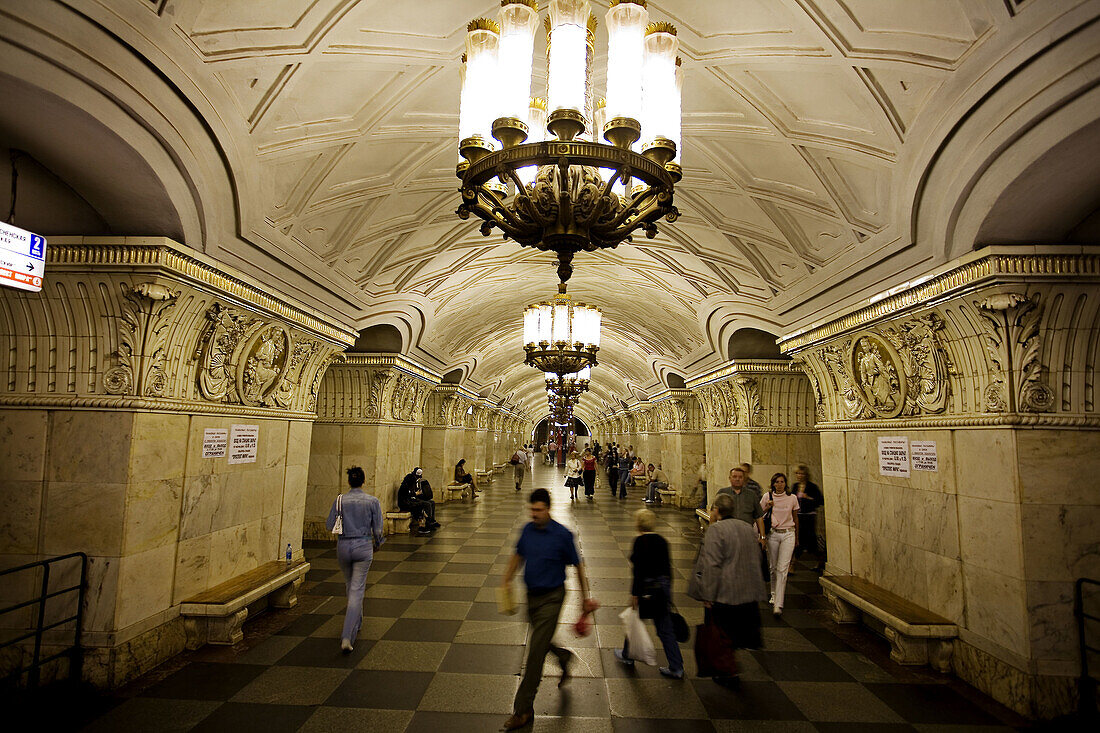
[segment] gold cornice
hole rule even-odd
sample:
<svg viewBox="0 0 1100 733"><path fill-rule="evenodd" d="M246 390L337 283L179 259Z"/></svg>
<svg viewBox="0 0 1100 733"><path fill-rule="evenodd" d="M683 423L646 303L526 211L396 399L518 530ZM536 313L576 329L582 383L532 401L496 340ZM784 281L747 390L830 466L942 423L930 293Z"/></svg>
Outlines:
<svg viewBox="0 0 1100 733"><path fill-rule="evenodd" d="M991 415L944 416L902 419L878 420L831 421L816 423L815 428L818 432L859 430L885 433L906 430L948 430L960 428L981 428L1026 427L1031 428L1100 430L1100 417L1085 415L1069 415L1014 413L1002 413Z"/></svg>
<svg viewBox="0 0 1100 733"><path fill-rule="evenodd" d="M384 368L391 368L403 371L413 376L418 377L434 385L439 385L442 380L442 376L422 366L416 362L401 354L381 353L345 353L343 362L336 366L350 366Z"/></svg>
<svg viewBox="0 0 1100 733"><path fill-rule="evenodd" d="M805 375L804 371L794 366L790 360L762 360L740 361L734 360L723 366L709 372L690 379L685 382L687 388L692 389L739 374L762 374L782 376Z"/></svg>
<svg viewBox="0 0 1100 733"><path fill-rule="evenodd" d="M963 258L931 274L906 284L903 288L867 305L857 307L832 319L782 337L778 343L784 352L795 353L814 344L863 327L872 322L901 315L907 311L930 306L948 298L958 296L995 280L1011 283L1029 280L1081 277L1100 278L1100 248L1075 246L1064 248L1054 247L1046 248L1054 251L1035 253L1021 253L1017 247L991 247ZM1075 250L1071 252L1058 252L1065 249Z"/></svg>
<svg viewBox="0 0 1100 733"><path fill-rule="evenodd" d="M358 334L349 328L336 324L304 306L291 303L270 294L257 285L247 282L243 274L226 272L227 266L204 261L195 253L184 252L182 246L166 238L136 242L113 238L107 242L70 241L77 238L53 237L45 253L49 269L56 271L70 271L77 268L159 270L165 275L178 277L195 286L236 301L240 305L264 311L336 344L346 347L354 344Z"/></svg>
<svg viewBox="0 0 1100 733"><path fill-rule="evenodd" d="M245 417L259 419L317 421L317 415L312 412L301 412L276 408L253 407L217 402L197 401L168 398L141 398L122 396L90 396L86 397L31 393L12 395L0 395L0 407L6 408L92 410L108 408L115 411L133 411L161 413L214 415L220 417Z"/></svg>

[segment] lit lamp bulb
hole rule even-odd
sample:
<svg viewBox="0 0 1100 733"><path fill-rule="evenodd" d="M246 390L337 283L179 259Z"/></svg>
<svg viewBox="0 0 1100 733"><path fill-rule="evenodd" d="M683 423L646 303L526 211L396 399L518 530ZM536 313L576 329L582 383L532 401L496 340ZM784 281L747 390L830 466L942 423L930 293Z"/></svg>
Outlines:
<svg viewBox="0 0 1100 733"><path fill-rule="evenodd" d="M645 51L644 35L648 19L645 0L613 0L606 16L609 36L607 62L607 120L601 129L606 140L617 147L629 148L641 135L642 99L642 79Z"/></svg>
<svg viewBox="0 0 1100 733"><path fill-rule="evenodd" d="M585 129L584 113L587 89L587 31L590 9L588 0L550 0L550 42L548 72L548 116L547 127L558 139L568 141L583 133Z"/></svg>
<svg viewBox="0 0 1100 733"><path fill-rule="evenodd" d="M489 19L479 18L469 23L465 40L466 61L460 100L460 118L459 122L460 152L471 164L492 151L492 123L495 118L496 100L494 85L498 62L499 30L497 23Z"/></svg>
<svg viewBox="0 0 1100 733"><path fill-rule="evenodd" d="M537 26L537 4L535 0L502 0L499 18L500 33L498 59L499 118L492 122L492 133L506 149L522 142L529 136L528 121L534 39Z"/></svg>
<svg viewBox="0 0 1100 733"><path fill-rule="evenodd" d="M643 111L642 130L644 137L643 154L663 166L675 157L680 136L680 100L676 77L676 62L678 43L675 27L666 22L650 23L646 30L643 87Z"/></svg>

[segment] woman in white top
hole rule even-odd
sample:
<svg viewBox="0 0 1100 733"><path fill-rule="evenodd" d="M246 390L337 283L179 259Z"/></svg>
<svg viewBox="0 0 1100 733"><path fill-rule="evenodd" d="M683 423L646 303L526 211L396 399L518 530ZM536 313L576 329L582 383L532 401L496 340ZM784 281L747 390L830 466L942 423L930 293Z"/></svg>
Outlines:
<svg viewBox="0 0 1100 733"><path fill-rule="evenodd" d="M798 531L798 499L789 492L787 478L784 473L777 473L771 478L771 490L761 497L760 505L766 514L770 514L770 528L767 539L767 545L770 573L770 584L771 596L769 601L773 606L773 614L777 617L781 616L785 597L785 588L797 541Z"/></svg>
<svg viewBox="0 0 1100 733"><path fill-rule="evenodd" d="M566 463L565 484L570 490L571 500L576 500L579 486L581 485L581 480L582 464L575 450L570 452Z"/></svg>

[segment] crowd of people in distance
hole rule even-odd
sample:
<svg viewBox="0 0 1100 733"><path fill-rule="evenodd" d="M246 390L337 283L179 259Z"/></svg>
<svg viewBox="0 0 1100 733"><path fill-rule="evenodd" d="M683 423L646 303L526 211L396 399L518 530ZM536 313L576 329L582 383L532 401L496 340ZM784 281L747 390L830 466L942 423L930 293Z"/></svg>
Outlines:
<svg viewBox="0 0 1100 733"><path fill-rule="evenodd" d="M766 598L776 618L782 615L788 575L794 559L804 551L815 553L820 573L826 557L817 537L816 516L824 498L805 465L798 466L793 483L781 471L772 475L767 492L751 477L751 465L743 464L729 470L729 485L718 490L708 504L708 520L686 593L704 606L704 618L696 633L695 654L700 676L709 676L724 687L738 686L736 650L762 647L760 605ZM522 566L530 631L523 677L504 729L513 730L528 726L534 718L534 703L547 654L553 653L561 667L560 687L570 682L574 653L551 643L565 602L566 567L575 566L585 617L600 606L590 594L582 560L571 531L550 517L550 492L538 487L529 497L530 522L523 529L502 579L501 598L511 598L511 582ZM641 618L652 620L668 663L659 672L670 679L683 679L685 672L680 643L688 638L687 626L673 604L669 544L657 531L657 516L648 506L633 513L637 535L629 559L632 567L629 604ZM349 490L334 501L326 524L337 534L337 559L345 578L348 600L340 646L344 654L351 652L362 622L366 578L375 552L382 543L382 510L378 499L362 491L366 475L360 467L347 469ZM669 483L660 465L644 464L630 445L623 449L613 443L605 452L595 440L580 453L572 449L564 461L566 485L574 502L583 486L587 500L593 500L597 466L604 466L613 497L626 499L626 484L634 475L647 477L646 505L660 503L659 491ZM419 466L405 476L398 491L398 507L411 513L415 530L428 535L438 527L432 491ZM516 491L520 490L533 454L525 444L512 455ZM633 668L635 661L628 637L614 655L621 664ZM475 477L465 471L465 460L455 465L455 481L476 486ZM706 461L697 475L706 498Z"/></svg>

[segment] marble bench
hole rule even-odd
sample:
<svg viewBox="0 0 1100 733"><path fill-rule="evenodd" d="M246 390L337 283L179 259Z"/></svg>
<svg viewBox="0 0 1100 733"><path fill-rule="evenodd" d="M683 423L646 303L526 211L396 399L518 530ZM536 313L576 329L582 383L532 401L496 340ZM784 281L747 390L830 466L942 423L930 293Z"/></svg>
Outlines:
<svg viewBox="0 0 1100 733"><path fill-rule="evenodd" d="M834 620L840 624L860 622L866 615L883 624L883 632L891 647L890 659L901 665L930 665L940 673L950 672L954 640L958 635L957 626L948 620L864 579L852 576L826 576L819 579L823 592L832 610Z"/></svg>
<svg viewBox="0 0 1100 733"><path fill-rule="evenodd" d="M665 489L657 489L656 493L661 497L661 504L664 505L674 506L680 508L678 491L674 487L670 486Z"/></svg>
<svg viewBox="0 0 1100 733"><path fill-rule="evenodd" d="M467 495L473 495L472 484L456 484L452 483L444 487L444 495L446 501L453 501L459 499L466 499Z"/></svg>
<svg viewBox="0 0 1100 733"><path fill-rule="evenodd" d="M249 615L268 607L283 609L291 608L297 604L297 592L311 565L303 560L291 563L272 561L218 585L181 603L180 614L184 621L187 649L195 650L206 644L232 645L243 640L242 626Z"/></svg>
<svg viewBox="0 0 1100 733"><path fill-rule="evenodd" d="M478 470L474 472L476 477L479 481L489 482L493 481L493 470Z"/></svg>
<svg viewBox="0 0 1100 733"><path fill-rule="evenodd" d="M402 530L401 523L406 523L411 522L411 512L403 511L395 511L385 512L383 516L383 535L386 536L397 534L407 531L408 525Z"/></svg>

